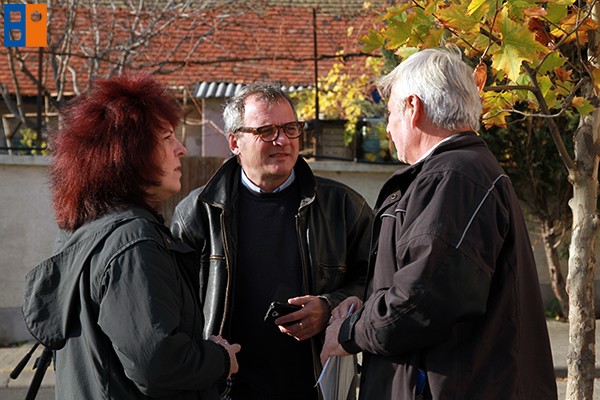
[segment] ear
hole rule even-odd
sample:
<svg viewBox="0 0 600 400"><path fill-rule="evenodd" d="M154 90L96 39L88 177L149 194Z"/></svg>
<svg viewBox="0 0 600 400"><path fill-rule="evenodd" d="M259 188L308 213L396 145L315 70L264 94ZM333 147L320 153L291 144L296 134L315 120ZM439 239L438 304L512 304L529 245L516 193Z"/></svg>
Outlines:
<svg viewBox="0 0 600 400"><path fill-rule="evenodd" d="M238 135L236 135L232 133L228 133L227 138L229 146L229 148L232 153L233 154L237 156L240 154L240 150L238 141L239 139Z"/></svg>
<svg viewBox="0 0 600 400"><path fill-rule="evenodd" d="M419 121L425 114L424 105L422 101L418 96L414 95L410 95L407 99L407 108L409 109L410 115L409 119L411 127L414 127L418 125Z"/></svg>

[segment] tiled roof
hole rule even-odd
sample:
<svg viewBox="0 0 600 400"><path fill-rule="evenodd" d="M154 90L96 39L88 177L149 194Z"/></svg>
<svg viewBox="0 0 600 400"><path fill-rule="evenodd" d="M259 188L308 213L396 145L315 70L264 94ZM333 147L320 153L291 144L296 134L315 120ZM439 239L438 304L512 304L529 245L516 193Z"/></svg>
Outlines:
<svg viewBox="0 0 600 400"><path fill-rule="evenodd" d="M214 98L231 97L242 89L246 85L242 82L237 84L228 82L210 82L202 81L204 82L199 82L197 87L193 93L194 97L203 98ZM293 92L305 89L310 89L315 86L290 86L282 85L282 89L288 92Z"/></svg>
<svg viewBox="0 0 600 400"><path fill-rule="evenodd" d="M235 85L261 80L273 80L292 87L314 85L313 20L313 9L309 7L281 6L247 8L237 5L235 9L214 9L202 13L201 20L197 16L181 19L166 32L153 38L148 50L136 55L133 67L155 72L166 86L183 86L199 92L198 84L203 82L207 85L213 82ZM346 57L346 62L358 66L356 73L362 72L365 56L361 51L358 39L365 34L375 23L373 15L364 12L352 17L317 13L317 55L319 76L324 76L332 66L336 53L343 50ZM68 80L66 91L83 90L87 84L90 59L85 53L90 47L91 33L88 10L79 10L77 15L78 27L74 36L71 63L72 69L67 72ZM133 18L127 11L110 11L104 18L107 25L101 29L103 39L107 40L111 32L117 37L127 30L119 27L119 21ZM0 83L8 87L11 92L15 90L7 63L7 48L0 46ZM56 38L64 28L65 10L55 9L49 32L51 38ZM36 94L36 88L31 79L19 72L20 91L27 95ZM102 58L113 63L102 63L101 73L106 74L113 66L119 52L107 52ZM27 53L26 66L37 77L37 50ZM45 58L44 75L51 77L53 70ZM109 31L106 27L109 23L116 23ZM48 84L50 92L57 89ZM184 34L191 37L181 41Z"/></svg>
<svg viewBox="0 0 600 400"><path fill-rule="evenodd" d="M365 8L365 3L369 2L371 6L381 7L387 4L392 5L396 2L393 0L372 0L368 1L362 0L247 0L243 2L255 8L260 7L275 7L279 6L290 7L303 7L316 8L320 14L325 14L343 16L351 16L361 13ZM207 8L211 8L233 6L240 6L241 0L196 0L194 5L198 5ZM123 7L131 1L129 0L96 0L95 3L100 6L113 7L111 6ZM154 0L153 3L160 6L164 6L169 4L173 5L172 0ZM80 0L79 4L85 3Z"/></svg>

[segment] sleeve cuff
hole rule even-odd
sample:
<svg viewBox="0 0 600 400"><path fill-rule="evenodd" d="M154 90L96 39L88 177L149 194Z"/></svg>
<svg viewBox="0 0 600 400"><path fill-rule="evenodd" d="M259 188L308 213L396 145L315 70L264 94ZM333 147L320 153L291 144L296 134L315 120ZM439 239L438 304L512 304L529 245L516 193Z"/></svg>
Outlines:
<svg viewBox="0 0 600 400"><path fill-rule="evenodd" d="M231 363L228 351L224 347L220 345L215 343L215 344L222 352L224 356L224 368L225 370L223 375L218 381L216 385L219 389L220 390L224 389L227 385L227 379L231 367Z"/></svg>
<svg viewBox="0 0 600 400"><path fill-rule="evenodd" d="M329 307L330 308L330 312L333 311L333 305L330 299L327 297L323 295L318 295L317 297L323 300Z"/></svg>
<svg viewBox="0 0 600 400"><path fill-rule="evenodd" d="M362 350L354 341L354 328L356 323L360 317L362 313L362 309L349 316L342 324L338 336L338 341L347 353L354 354L361 352Z"/></svg>

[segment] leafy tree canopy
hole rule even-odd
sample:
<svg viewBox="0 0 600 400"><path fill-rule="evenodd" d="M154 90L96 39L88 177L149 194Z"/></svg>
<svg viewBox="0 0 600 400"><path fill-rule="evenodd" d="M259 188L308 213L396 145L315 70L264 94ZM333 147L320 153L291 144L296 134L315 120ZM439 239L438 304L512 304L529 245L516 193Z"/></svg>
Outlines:
<svg viewBox="0 0 600 400"><path fill-rule="evenodd" d="M588 43L590 32L598 29L598 24L590 18L591 9L578 6L574 0L554 0L538 2L526 0L489 1L485 0L414 0L389 8L381 17L381 29L371 31L362 40L366 51L381 49L402 59L420 49L454 44L463 49L466 55L475 68L478 84L485 89L482 94L484 109L483 122L486 127L494 125L505 127L511 112L533 115L540 112L547 116L554 116L573 106L580 115L588 115L594 108L588 97L577 92L586 79L592 79L595 92L600 88L600 70L584 62L583 47Z"/></svg>

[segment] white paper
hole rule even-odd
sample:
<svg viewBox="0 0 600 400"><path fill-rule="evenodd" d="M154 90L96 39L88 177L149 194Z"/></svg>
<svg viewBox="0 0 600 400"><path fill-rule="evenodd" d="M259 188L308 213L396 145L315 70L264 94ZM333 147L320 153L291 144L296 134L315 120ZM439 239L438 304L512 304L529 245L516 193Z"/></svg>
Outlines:
<svg viewBox="0 0 600 400"><path fill-rule="evenodd" d="M346 400L354 378L356 375L356 370L355 355L349 356L331 356L327 361L317 383L320 387L325 400Z"/></svg>
<svg viewBox="0 0 600 400"><path fill-rule="evenodd" d="M327 360L317 382L320 387L325 400L346 400L353 381L357 373L356 368L356 355L348 356L330 356ZM354 303L349 309L348 316L354 311Z"/></svg>

